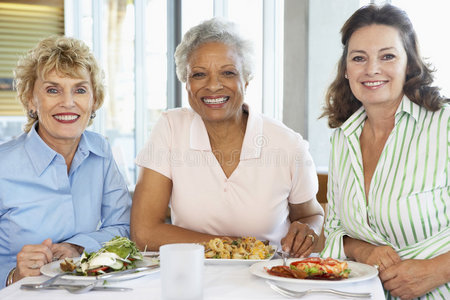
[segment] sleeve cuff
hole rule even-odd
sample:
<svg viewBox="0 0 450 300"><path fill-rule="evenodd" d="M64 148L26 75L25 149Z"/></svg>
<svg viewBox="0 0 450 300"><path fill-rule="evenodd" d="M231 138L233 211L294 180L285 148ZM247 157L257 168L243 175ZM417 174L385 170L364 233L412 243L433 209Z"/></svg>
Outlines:
<svg viewBox="0 0 450 300"><path fill-rule="evenodd" d="M346 234L345 230L343 229L338 229L329 235L326 239L326 240L324 248L320 254L320 256L325 258L330 257L336 259L342 260L346 260L348 258L345 254L343 242L343 238Z"/></svg>

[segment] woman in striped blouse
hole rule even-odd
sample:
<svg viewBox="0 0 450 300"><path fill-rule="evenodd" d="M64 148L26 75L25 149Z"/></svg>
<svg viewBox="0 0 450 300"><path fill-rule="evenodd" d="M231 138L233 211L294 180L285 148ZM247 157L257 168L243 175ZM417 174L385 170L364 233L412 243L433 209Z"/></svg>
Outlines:
<svg viewBox="0 0 450 300"><path fill-rule="evenodd" d="M342 35L343 53L338 64L337 76L327 92L324 116L328 117L329 126L336 129L331 137L332 146L329 169L328 194L328 214L325 226L326 244L321 256L343 259L350 259L379 267L380 275L388 299L398 298L450 299L450 274L449 179L448 175L449 159L449 115L448 99L441 96L437 87L432 87L432 72L419 56L416 35L410 21L405 12L391 5L379 6L370 5L357 10L344 25L341 31Z"/></svg>

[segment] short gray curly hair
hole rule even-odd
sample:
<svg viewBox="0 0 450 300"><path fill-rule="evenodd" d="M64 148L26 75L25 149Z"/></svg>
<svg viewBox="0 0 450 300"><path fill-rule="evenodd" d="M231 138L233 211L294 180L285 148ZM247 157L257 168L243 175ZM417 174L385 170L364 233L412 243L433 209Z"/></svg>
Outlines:
<svg viewBox="0 0 450 300"><path fill-rule="evenodd" d="M249 40L244 38L238 31L236 23L220 18L213 18L203 22L198 25L191 28L186 32L181 42L177 47L174 55L176 66L176 71L178 78L181 82L186 82L187 78L187 66L190 55L201 45L211 42L219 42L234 47L242 61L242 66L243 78L247 83L252 79L254 67L254 55L252 42Z"/></svg>

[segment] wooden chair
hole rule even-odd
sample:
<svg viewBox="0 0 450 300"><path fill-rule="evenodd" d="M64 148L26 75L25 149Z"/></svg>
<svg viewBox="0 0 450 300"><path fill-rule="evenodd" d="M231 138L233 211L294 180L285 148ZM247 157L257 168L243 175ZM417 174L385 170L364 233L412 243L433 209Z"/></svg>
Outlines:
<svg viewBox="0 0 450 300"><path fill-rule="evenodd" d="M328 174L326 173L318 173L318 175L319 189L317 194L316 197L318 201L324 209L325 213L324 220L326 216L327 200L327 188ZM323 232L323 228L322 231L319 237L319 241L315 248L313 252L318 252L322 251L323 248L325 243L325 238Z"/></svg>

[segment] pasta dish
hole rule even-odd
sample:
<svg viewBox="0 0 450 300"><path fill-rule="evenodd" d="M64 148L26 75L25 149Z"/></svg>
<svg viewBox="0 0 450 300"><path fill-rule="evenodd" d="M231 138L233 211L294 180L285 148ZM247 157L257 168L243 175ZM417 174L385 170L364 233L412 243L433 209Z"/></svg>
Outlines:
<svg viewBox="0 0 450 300"><path fill-rule="evenodd" d="M274 250L271 246L266 244L259 240L254 237L244 237L234 240L230 239L216 238L209 241L203 244L205 248L205 258L214 259L251 259L260 260L269 258L273 254Z"/></svg>

